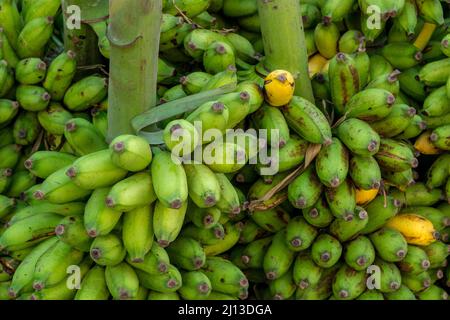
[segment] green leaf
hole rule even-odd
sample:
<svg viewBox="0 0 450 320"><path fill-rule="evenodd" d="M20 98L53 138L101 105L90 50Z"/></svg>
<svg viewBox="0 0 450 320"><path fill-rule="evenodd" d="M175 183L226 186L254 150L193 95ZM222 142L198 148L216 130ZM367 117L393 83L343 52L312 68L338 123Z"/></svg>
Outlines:
<svg viewBox="0 0 450 320"><path fill-rule="evenodd" d="M163 144L163 130L157 129L156 124L162 121L184 113L193 111L201 105L205 103L216 99L224 94L232 92L236 89L236 84L233 83L219 88L203 92L165 103L165 104L152 108L148 111L136 117L132 120L132 126L138 135L144 138L152 145Z"/></svg>

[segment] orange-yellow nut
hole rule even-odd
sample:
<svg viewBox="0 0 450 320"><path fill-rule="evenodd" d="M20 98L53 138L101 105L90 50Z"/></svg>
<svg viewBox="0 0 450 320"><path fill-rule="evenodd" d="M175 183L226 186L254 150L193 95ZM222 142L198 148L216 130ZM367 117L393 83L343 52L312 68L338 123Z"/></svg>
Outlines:
<svg viewBox="0 0 450 320"><path fill-rule="evenodd" d="M421 154L430 155L436 155L442 153L443 151L438 148L434 145L430 139L431 133L433 132L429 131L426 131L420 135L417 139L414 145L415 149L421 153Z"/></svg>
<svg viewBox="0 0 450 320"><path fill-rule="evenodd" d="M266 101L272 106L276 107L280 107L288 104L291 100L294 94L295 86L295 82L294 78L290 72L283 70L275 70L268 75L265 79L264 85Z"/></svg>
<svg viewBox="0 0 450 320"><path fill-rule="evenodd" d="M430 221L422 216L415 214L407 213L403 213L405 214L400 214L392 218L387 222L385 226L391 228L398 230L405 238L408 243L414 245L422 246L426 246L436 241L437 235L438 235L431 221Z"/></svg>
<svg viewBox="0 0 450 320"><path fill-rule="evenodd" d="M369 203L373 200L374 200L377 195L379 190L378 189L374 189L366 190L357 188L356 191L356 201L358 205L364 205Z"/></svg>

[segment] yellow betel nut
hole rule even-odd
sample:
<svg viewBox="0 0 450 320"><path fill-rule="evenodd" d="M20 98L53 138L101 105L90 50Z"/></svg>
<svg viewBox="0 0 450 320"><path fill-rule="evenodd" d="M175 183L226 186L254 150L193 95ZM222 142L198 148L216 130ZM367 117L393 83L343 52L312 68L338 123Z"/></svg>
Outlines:
<svg viewBox="0 0 450 320"><path fill-rule="evenodd" d="M401 233L409 244L421 246L426 246L436 241L438 234L435 229L432 223L427 219L419 215L415 214L401 214L394 217L387 222L385 226L391 228L395 229Z"/></svg>
<svg viewBox="0 0 450 320"><path fill-rule="evenodd" d="M374 189L366 190L357 188L356 191L356 201L358 205L364 205L369 203L373 200L374 200L377 195L379 191L378 189Z"/></svg>
<svg viewBox="0 0 450 320"><path fill-rule="evenodd" d="M417 139L414 145L415 149L421 153L421 154L430 155L436 155L442 153L443 151L438 148L434 146L430 139L431 133L431 131L426 131L420 135Z"/></svg>
<svg viewBox="0 0 450 320"><path fill-rule="evenodd" d="M266 101L272 106L276 107L280 107L288 104L291 100L294 94L295 86L295 82L294 78L290 72L283 70L275 70L268 75L265 79L264 85Z"/></svg>

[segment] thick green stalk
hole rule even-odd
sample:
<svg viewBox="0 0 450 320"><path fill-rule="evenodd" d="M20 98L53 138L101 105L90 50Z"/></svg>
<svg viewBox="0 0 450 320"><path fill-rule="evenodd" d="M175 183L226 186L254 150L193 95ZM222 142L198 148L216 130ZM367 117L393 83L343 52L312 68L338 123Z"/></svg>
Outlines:
<svg viewBox="0 0 450 320"><path fill-rule="evenodd" d="M296 79L296 87L295 94L309 100L314 103L314 98L308 72L308 58L302 18L300 11L300 0L258 0L258 6L265 52L264 67L268 72L277 69L281 69L289 71L293 74Z"/></svg>
<svg viewBox="0 0 450 320"><path fill-rule="evenodd" d="M62 8L64 15L64 45L66 50L70 50L76 52L77 66L88 66L98 64L102 59L98 47L98 40L96 35L92 28L87 24L86 20L89 19L89 15L95 14L96 12L103 11L103 7L104 1L80 0L62 0ZM81 11L81 21L80 28L67 28L70 23L67 23L69 19L73 18L70 11L69 14L67 8L73 5L78 6ZM102 17L98 17L98 19L104 19L108 18L104 16Z"/></svg>
<svg viewBox="0 0 450 320"><path fill-rule="evenodd" d="M108 35L111 44L110 61L110 75L108 121L109 125L108 140L110 141L119 135L135 133L131 125L131 119L156 105L157 76L160 26L162 14L162 0L110 0L110 20Z"/></svg>

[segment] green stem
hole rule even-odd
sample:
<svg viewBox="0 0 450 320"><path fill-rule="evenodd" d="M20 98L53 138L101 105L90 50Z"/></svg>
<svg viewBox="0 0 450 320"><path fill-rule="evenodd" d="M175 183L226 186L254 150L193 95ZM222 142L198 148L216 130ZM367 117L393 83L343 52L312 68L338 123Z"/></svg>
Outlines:
<svg viewBox="0 0 450 320"><path fill-rule="evenodd" d="M157 76L160 26L162 14L162 0L110 0L110 20L108 35L111 44L110 59L110 75L108 121L109 125L108 134L109 141L122 134L135 134L131 124L131 119L156 105Z"/></svg>
<svg viewBox="0 0 450 320"><path fill-rule="evenodd" d="M96 34L88 24L82 22L79 29L69 29L67 26L67 20L71 16L67 12L67 8L72 5L78 6L81 10L82 19L84 18L82 13L91 10L95 10L95 3L101 3L90 0L62 0L62 8L64 15L64 44L66 51L70 50L76 53L77 66L85 66L97 64L101 61L101 56L98 49L98 40Z"/></svg>
<svg viewBox="0 0 450 320"><path fill-rule="evenodd" d="M258 6L265 52L264 67L269 72L276 69L281 69L289 71L293 74L296 79L296 85L295 94L304 98L314 103L314 98L311 83L308 72L308 58L302 18L300 11L300 0L258 0Z"/></svg>

